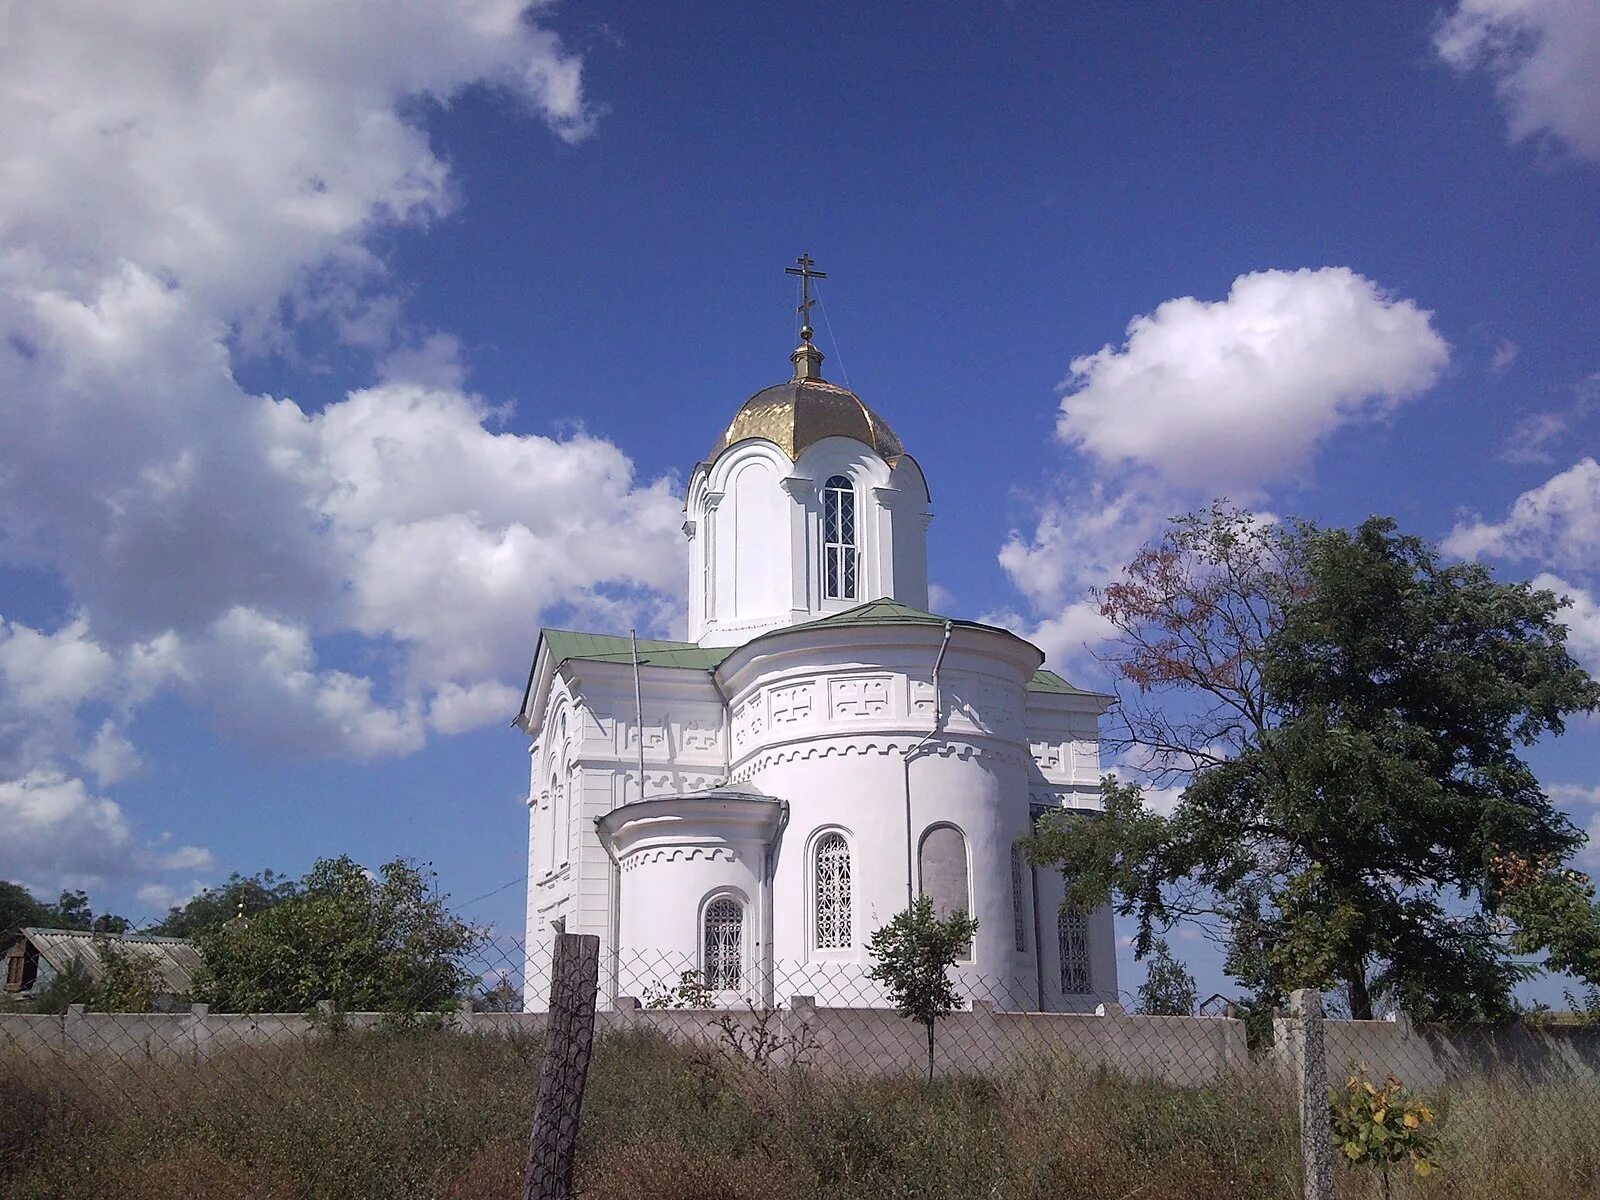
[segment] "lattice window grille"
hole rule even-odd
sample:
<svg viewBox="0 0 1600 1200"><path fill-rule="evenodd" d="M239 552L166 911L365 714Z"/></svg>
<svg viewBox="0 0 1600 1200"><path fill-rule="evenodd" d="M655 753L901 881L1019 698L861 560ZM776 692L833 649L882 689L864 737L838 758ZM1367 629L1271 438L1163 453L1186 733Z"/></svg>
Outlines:
<svg viewBox="0 0 1600 1200"><path fill-rule="evenodd" d="M816 945L818 949L845 949L852 945L851 880L851 865L849 847L844 837L837 833L828 833L818 840L815 852L815 904Z"/></svg>
<svg viewBox="0 0 1600 1200"><path fill-rule="evenodd" d="M1091 993L1090 950L1088 917L1084 912L1063 910L1058 917L1061 969L1061 988L1064 995Z"/></svg>
<svg viewBox="0 0 1600 1200"><path fill-rule="evenodd" d="M742 981L742 939L743 911L741 906L731 898L721 897L706 907L704 918L703 957L703 973L708 986L715 991L734 991L740 988Z"/></svg>
<svg viewBox="0 0 1600 1200"><path fill-rule="evenodd" d="M825 594L827 598L854 599L857 594L858 557L855 526L855 492L847 477L835 475L829 478L824 487L824 552Z"/></svg>
<svg viewBox="0 0 1600 1200"><path fill-rule="evenodd" d="M1026 951L1026 939L1024 893L1024 866L1022 853L1020 847L1013 847L1011 858L1011 879L1015 949L1019 952Z"/></svg>

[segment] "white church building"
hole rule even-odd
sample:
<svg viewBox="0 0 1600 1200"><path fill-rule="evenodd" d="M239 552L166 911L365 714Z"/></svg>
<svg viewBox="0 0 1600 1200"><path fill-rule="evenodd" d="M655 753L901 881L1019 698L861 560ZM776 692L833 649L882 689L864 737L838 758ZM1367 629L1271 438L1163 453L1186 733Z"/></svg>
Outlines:
<svg viewBox="0 0 1600 1200"><path fill-rule="evenodd" d="M867 977L869 936L922 891L942 910L965 908L980 921L968 955L956 968L969 994L1014 1010L1089 1011L1118 994L1111 911L1063 912L1060 873L1032 867L1016 847L1045 810L1099 808L1099 719L1111 701L1044 669L1042 651L1006 629L928 613L929 487L919 466L886 421L851 391L825 381L807 320L790 379L756 393L742 405L688 481L683 528L690 550L688 641L665 641L543 629L516 724L530 739L527 1004L542 1008L548 985L548 942L556 930L600 936L603 1001L677 983L680 971L695 971L720 1003L770 1005L804 993L825 1004L885 1005L883 991ZM801 272L809 314L810 261L802 258Z"/></svg>

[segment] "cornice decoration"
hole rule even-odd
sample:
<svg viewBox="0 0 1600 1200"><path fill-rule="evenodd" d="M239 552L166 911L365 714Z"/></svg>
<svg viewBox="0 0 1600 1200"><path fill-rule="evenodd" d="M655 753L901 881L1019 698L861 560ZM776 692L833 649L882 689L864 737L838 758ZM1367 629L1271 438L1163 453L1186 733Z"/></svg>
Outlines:
<svg viewBox="0 0 1600 1200"><path fill-rule="evenodd" d="M624 872L631 871L640 866L660 862L724 861L735 862L733 851L726 847L668 847L633 852L620 860L619 867Z"/></svg>
<svg viewBox="0 0 1600 1200"><path fill-rule="evenodd" d="M760 753L731 772L728 778L730 785L746 782L759 772L784 763L833 757L902 755L921 740L908 737L856 743L817 743ZM987 760L1022 765L1029 761L1021 753L997 747L985 747L966 742L955 744L933 742L923 747L918 755L974 761Z"/></svg>

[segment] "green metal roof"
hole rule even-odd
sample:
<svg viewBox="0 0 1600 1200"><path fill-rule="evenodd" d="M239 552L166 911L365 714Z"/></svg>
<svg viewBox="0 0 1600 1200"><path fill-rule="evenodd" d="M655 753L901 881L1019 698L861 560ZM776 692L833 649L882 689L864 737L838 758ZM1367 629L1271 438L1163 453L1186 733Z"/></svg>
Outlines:
<svg viewBox="0 0 1600 1200"><path fill-rule="evenodd" d="M778 628L770 633L783 633L803 629L872 625L942 626L946 618L885 597L808 622ZM557 667L569 660L632 663L632 650L628 637L544 628L540 633ZM637 641L640 665L711 671L738 647L703 647L691 642L641 638ZM1040 668L1026 685L1030 692L1070 695L1101 695L1076 687L1056 672ZM952 619L959 626L1009 632L978 622Z"/></svg>
<svg viewBox="0 0 1600 1200"><path fill-rule="evenodd" d="M540 632L556 665L572 659L632 664L632 648L629 637L560 630L546 629ZM642 638L637 642L640 666L672 667L710 671L731 651L729 647L702 647L694 643Z"/></svg>
<svg viewBox="0 0 1600 1200"><path fill-rule="evenodd" d="M1106 694L1089 691L1076 687L1056 672L1041 668L1032 678L1027 686L1029 691L1040 693L1092 696L1106 696Z"/></svg>

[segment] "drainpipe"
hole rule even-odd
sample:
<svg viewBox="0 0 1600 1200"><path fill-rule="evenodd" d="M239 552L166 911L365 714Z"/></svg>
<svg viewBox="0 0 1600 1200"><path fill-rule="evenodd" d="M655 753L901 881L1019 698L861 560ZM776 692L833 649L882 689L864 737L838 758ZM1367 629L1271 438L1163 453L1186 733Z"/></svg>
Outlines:
<svg viewBox="0 0 1600 1200"><path fill-rule="evenodd" d="M613 1006L620 989L620 959L621 955L620 938L620 864L607 838L599 835L598 839L609 860L608 876L609 910L608 932L610 943L610 961L607 971L606 995ZM596 817L596 825L605 818Z"/></svg>
<svg viewBox="0 0 1600 1200"><path fill-rule="evenodd" d="M761 1001L764 1008L771 1011L775 1006L775 963L773 959L774 928L775 922L773 892L778 847L790 818L790 806L788 800L781 800L778 825L764 850L763 877L763 910L761 926L763 939Z"/></svg>
<svg viewBox="0 0 1600 1200"><path fill-rule="evenodd" d="M910 778L910 762L929 742L939 734L942 724L942 695L939 682L940 670L952 635L952 622L948 619L944 621L942 641L932 670L932 680L935 707L932 730L906 751L903 760L906 837L906 880L908 909L914 899L914 835Z"/></svg>

